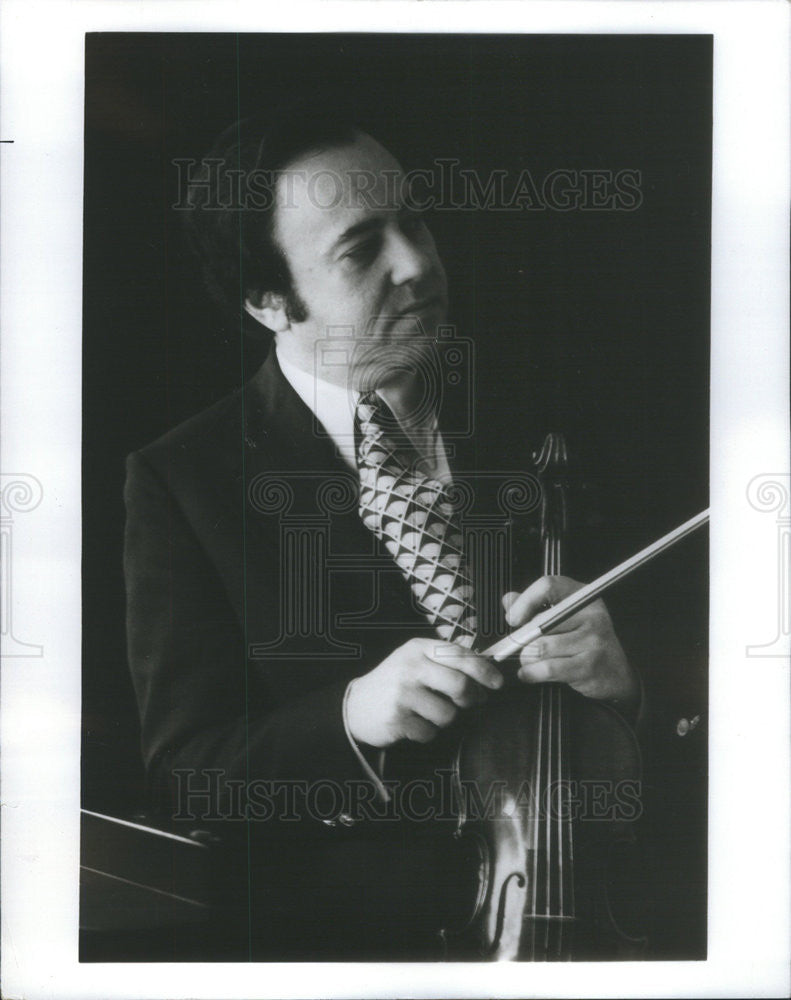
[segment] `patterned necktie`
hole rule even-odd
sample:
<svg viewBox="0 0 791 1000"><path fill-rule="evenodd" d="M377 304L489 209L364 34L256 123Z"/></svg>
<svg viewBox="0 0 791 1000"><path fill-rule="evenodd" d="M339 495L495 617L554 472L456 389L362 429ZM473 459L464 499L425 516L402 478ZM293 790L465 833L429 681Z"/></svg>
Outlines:
<svg viewBox="0 0 791 1000"><path fill-rule="evenodd" d="M453 507L441 483L421 472L419 459L384 401L373 391L360 397L355 414L355 438L360 484L359 512L363 522L386 547L409 583L419 606L442 639L471 648L476 639L477 623L471 578L464 558L462 537Z"/></svg>

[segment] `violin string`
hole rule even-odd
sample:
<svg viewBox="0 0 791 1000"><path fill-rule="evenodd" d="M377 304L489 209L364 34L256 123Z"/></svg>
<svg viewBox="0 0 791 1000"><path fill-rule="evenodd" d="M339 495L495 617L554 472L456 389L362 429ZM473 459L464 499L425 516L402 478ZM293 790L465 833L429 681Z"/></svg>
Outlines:
<svg viewBox="0 0 791 1000"><path fill-rule="evenodd" d="M550 927L553 910L553 901L552 897L554 876L553 861L553 851L551 814L547 814L547 807L551 798L553 758L554 728L553 707L553 688L549 686L546 694L548 707L546 720L547 726L547 737L545 745L545 774L544 793L542 799L542 815L544 819L545 850L544 855L545 872L544 877L544 921L543 960L549 960Z"/></svg>
<svg viewBox="0 0 791 1000"><path fill-rule="evenodd" d="M545 573L549 575L556 575L559 571L559 560L560 556L559 539L553 532L550 543L549 552L549 565L545 566ZM547 834L550 838L554 828L552 813L553 802L551 774L549 774L548 791L546 806L548 813L546 820ZM556 685L551 685L549 689L549 708L550 726L556 729L560 720L556 716ZM548 897L547 904L547 918L550 914L550 905ZM554 748L550 742L550 757L554 754ZM548 862L547 883L549 888L549 864ZM559 928L558 937L563 932ZM549 920L547 920L547 931L549 926ZM549 766L551 772L551 762ZM560 872L562 878L562 868Z"/></svg>
<svg viewBox="0 0 791 1000"><path fill-rule="evenodd" d="M548 719L549 725L548 740L546 793L544 805L548 812L545 822L547 841L546 901L545 942L545 958L550 958L550 928L555 902L552 892L552 877L557 863L553 858L553 838L554 826L551 816L553 787L553 759L555 755L555 748L559 734L558 727L559 720L557 710L557 689L554 684L549 686L548 695L549 706ZM551 564L547 568L553 576L558 572L559 552L559 538L553 534L549 551Z"/></svg>
<svg viewBox="0 0 791 1000"><path fill-rule="evenodd" d="M557 840L558 862L558 876L559 912L561 919L564 915L563 903L564 895L563 844L561 814L559 810L558 819L558 836ZM557 781L561 781L563 776L562 769L562 694L559 686L555 690L557 730L557 757L558 761L557 774ZM555 536L553 571L558 575L561 571L561 537ZM558 948L558 958L562 946L563 932L563 920L559 921Z"/></svg>
<svg viewBox="0 0 791 1000"><path fill-rule="evenodd" d="M546 811L548 804L548 797L551 793L552 735L552 685L543 685L542 690L542 715L547 722L545 757L545 779L540 802L542 810ZM549 918L550 910L551 844L551 818L544 814L543 826L545 843L544 848L545 859L544 888L545 896L543 909L545 918ZM554 538L550 537L545 553L545 574L551 573L554 568ZM549 919L544 919L544 943L542 957L545 961L548 957L549 935Z"/></svg>
<svg viewBox="0 0 791 1000"><path fill-rule="evenodd" d="M559 795L557 801L558 814L557 823L558 877L559 911L560 916L558 938L558 959L561 955L564 943L565 923L564 917L568 915L565 906L567 892L566 881L570 874L568 865L564 867L564 859L563 855L566 842L564 835L564 822L566 827L568 840L571 841L571 816L563 811L565 804L564 797L567 790L564 781L566 774L563 765L564 733L563 727L564 717L564 696L561 686L555 687L556 699L557 741L556 750L558 763L557 774ZM562 539L558 534L554 539L553 566L551 567L554 574L560 574L562 570Z"/></svg>
<svg viewBox="0 0 791 1000"><path fill-rule="evenodd" d="M544 912L546 918L544 922L544 958L548 956L549 942L549 930L552 898L551 891L552 857L552 833L551 810L552 769L553 729L553 690L550 685L548 693L549 702L546 765L546 780L545 791L542 801L543 809L550 813L545 820L545 889Z"/></svg>
<svg viewBox="0 0 791 1000"><path fill-rule="evenodd" d="M562 807L559 797L552 796L553 807L557 809L556 846L558 861L558 912L561 918L559 922L560 929L558 945L558 957L560 957L560 949L562 942L562 932L564 912L564 877L563 854L562 817ZM556 753L557 759L556 778L559 795L562 796L562 777L563 777L561 752L562 748L562 718L561 705L562 693L558 687L555 692L556 712L558 737L556 743Z"/></svg>
<svg viewBox="0 0 791 1000"><path fill-rule="evenodd" d="M536 943L536 926L538 882L539 846L539 815L541 799L541 775L543 740L544 691L542 687L541 692L537 739L537 748L535 773L535 795L533 807L534 838L533 845L533 868L531 917L533 917L531 930L532 954L535 959Z"/></svg>

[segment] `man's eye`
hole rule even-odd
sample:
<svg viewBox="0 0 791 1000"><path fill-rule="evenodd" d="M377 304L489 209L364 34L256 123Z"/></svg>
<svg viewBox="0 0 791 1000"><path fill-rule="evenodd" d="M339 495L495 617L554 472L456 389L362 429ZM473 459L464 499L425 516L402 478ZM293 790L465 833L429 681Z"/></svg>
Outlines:
<svg viewBox="0 0 791 1000"><path fill-rule="evenodd" d="M372 239L358 244L351 248L344 256L356 262L365 262L373 260L378 250L378 240Z"/></svg>

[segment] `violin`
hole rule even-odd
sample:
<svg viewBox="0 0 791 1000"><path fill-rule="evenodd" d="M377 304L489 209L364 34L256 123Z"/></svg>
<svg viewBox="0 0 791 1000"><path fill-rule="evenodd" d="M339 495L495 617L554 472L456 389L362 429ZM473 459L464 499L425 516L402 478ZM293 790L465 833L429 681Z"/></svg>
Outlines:
<svg viewBox="0 0 791 1000"><path fill-rule="evenodd" d="M471 713L459 741L451 771L457 819L453 836L466 859L470 904L459 925L439 931L447 958L544 961L640 958L647 938L619 917L618 879L636 852L635 820L639 814L641 762L636 736L625 719L610 705L583 697L560 682L524 685L513 679L485 705ZM550 433L534 459L542 490L541 529L544 574L563 574L567 529L566 482L568 459L564 437Z"/></svg>

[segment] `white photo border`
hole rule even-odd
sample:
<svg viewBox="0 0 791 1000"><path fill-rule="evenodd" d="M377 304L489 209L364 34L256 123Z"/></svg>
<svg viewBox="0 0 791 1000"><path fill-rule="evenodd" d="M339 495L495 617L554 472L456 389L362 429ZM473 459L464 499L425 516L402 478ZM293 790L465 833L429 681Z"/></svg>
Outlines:
<svg viewBox="0 0 791 1000"><path fill-rule="evenodd" d="M761 475L789 484L788 369L789 5L781 0L718 2L461 2L457 0L252 3L5 0L2 10L0 139L2 144L2 475L26 477L32 505L14 527L13 612L17 637L41 648L40 655L4 656L2 666L2 983L6 998L300 997L777 996L789 993L789 681L787 656L749 656L746 648L767 642L777 631L780 552L776 520L748 500L748 485ZM300 31L567 33L701 33L714 35L712 286L711 538L709 958L704 962L521 965L79 964L77 950L80 774L81 454L81 337L84 38L87 31Z"/></svg>

